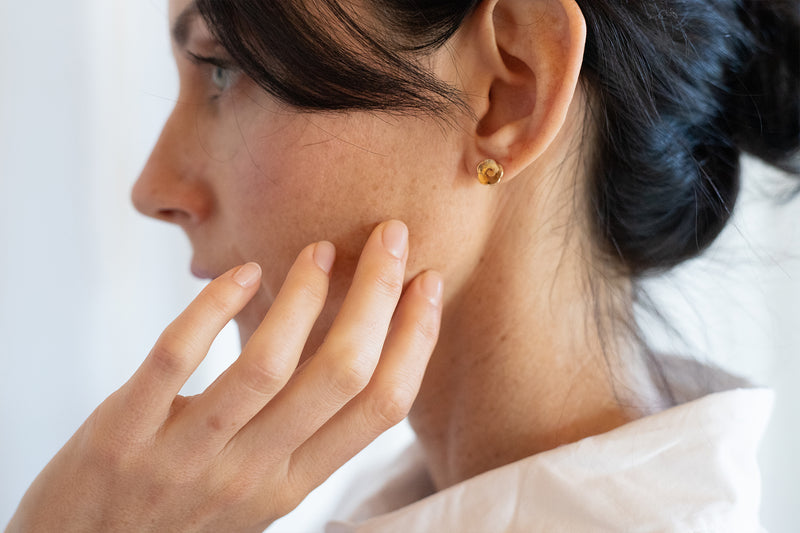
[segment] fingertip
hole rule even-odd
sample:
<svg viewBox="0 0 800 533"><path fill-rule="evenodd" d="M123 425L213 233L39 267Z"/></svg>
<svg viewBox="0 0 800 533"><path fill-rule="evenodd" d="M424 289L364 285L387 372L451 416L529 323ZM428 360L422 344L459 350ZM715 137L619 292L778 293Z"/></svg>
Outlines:
<svg viewBox="0 0 800 533"><path fill-rule="evenodd" d="M232 278L235 282L243 288L249 288L256 284L261 279L261 268L257 263L249 262L238 269L234 274Z"/></svg>
<svg viewBox="0 0 800 533"><path fill-rule="evenodd" d="M429 302L429 303L435 307L439 307L442 302L444 285L442 275L436 271L430 270L422 274L420 281L420 288L423 294Z"/></svg>
<svg viewBox="0 0 800 533"><path fill-rule="evenodd" d="M390 254L399 259L404 259L407 252L409 232L407 226L402 222L398 220L389 220L382 225L382 241L385 248Z"/></svg>
<svg viewBox="0 0 800 533"><path fill-rule="evenodd" d="M313 253L314 260L318 267L329 275L335 261L336 253L335 245L327 241L322 241L317 243L316 244Z"/></svg>

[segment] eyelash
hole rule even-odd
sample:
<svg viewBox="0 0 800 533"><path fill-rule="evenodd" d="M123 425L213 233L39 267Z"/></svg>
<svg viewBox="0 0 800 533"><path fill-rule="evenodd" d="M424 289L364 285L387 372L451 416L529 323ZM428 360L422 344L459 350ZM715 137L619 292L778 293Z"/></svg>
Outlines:
<svg viewBox="0 0 800 533"><path fill-rule="evenodd" d="M211 97L212 101L217 99L228 90L235 85L240 71L233 62L215 57L202 56L191 52L187 52L190 59L195 65L201 66L210 67L209 81L219 93L215 94ZM226 86L220 87L214 80L214 75L221 69L227 77Z"/></svg>

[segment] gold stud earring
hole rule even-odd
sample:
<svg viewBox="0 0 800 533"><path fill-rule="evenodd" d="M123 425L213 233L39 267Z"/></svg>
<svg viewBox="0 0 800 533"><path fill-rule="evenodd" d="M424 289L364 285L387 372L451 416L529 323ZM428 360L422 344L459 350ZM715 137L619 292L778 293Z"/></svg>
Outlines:
<svg viewBox="0 0 800 533"><path fill-rule="evenodd" d="M486 159L478 165L477 169L479 182L484 185L494 185L500 182L504 173L503 167L494 160L492 159Z"/></svg>

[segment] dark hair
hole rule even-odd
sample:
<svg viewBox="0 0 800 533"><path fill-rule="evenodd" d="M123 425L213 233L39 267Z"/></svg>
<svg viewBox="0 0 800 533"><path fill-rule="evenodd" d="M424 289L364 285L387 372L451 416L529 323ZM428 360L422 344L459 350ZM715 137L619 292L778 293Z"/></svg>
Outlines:
<svg viewBox="0 0 800 533"><path fill-rule="evenodd" d="M577 0L587 22L587 43L582 72L599 143L590 173L593 180L587 206L601 248L632 276L668 268L701 252L714 240L731 215L739 189L739 158L743 150L784 169L798 172L797 153L800 146L800 4L794 0ZM246 74L272 95L291 105L308 110L342 110L355 109L441 113L460 103L459 94L420 66L419 56L437 49L451 37L479 2L475 0L369 0L365 13L355 14L336 0L280 2L249 0L198 0L198 7L212 32Z"/></svg>

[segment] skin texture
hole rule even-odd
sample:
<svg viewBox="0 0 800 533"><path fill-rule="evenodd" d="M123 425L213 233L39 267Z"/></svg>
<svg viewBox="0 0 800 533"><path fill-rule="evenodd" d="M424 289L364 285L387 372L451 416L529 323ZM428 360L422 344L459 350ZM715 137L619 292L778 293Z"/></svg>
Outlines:
<svg viewBox="0 0 800 533"><path fill-rule="evenodd" d="M585 97L577 83L585 36L583 16L571 0L496 0L483 2L448 45L425 60L437 75L462 89L474 116L454 115L451 120L361 112L329 114L299 112L264 94L244 77L192 59L192 55L226 58L198 17L189 24L186 45L174 44L181 94L132 195L142 213L179 225L193 244L193 272L215 280L164 333L132 380L103 403L35 481L11 523L9 531L64 530L259 530L290 510L346 460L408 413L425 451L433 480L440 489L519 458L619 426L647 410L621 406L606 365L625 369L616 376L640 398L653 398L634 357L618 339L599 340L602 321L629 312L628 283L595 257L583 214L584 162L591 148L585 142ZM220 329L235 316L244 346L240 359L202 394L188 399L176 395ZM493 188L478 184L475 166L489 156L505 166L504 182ZM187 0L170 0L170 20L175 21L191 3ZM255 278L242 275L237 264L259 264ZM597 301L606 302L608 313L597 314Z"/></svg>
<svg viewBox="0 0 800 533"><path fill-rule="evenodd" d="M182 84L177 104L133 192L133 202L142 213L180 224L194 247L194 271L210 278L237 264L254 260L265 270L261 288L252 305L236 318L244 339L248 338L273 300L294 257L307 243L326 238L337 246L338 257L329 306L312 336L311 347L318 345L346 291L365 239L377 223L394 217L409 225L414 251L406 281L427 268L447 270L450 277L465 275L454 272L444 257L464 256L477 263L484 235L473 235L465 231L476 211L488 217L489 201L464 189L456 180L460 150L451 133L443 131L440 123L427 119L357 113L330 115L300 113L263 94L249 80L243 79L222 95L209 79L215 67L193 65L186 53L226 57L223 49L215 47L199 17L192 23L186 47L173 50ZM171 20L175 19L189 2L171 2Z"/></svg>

